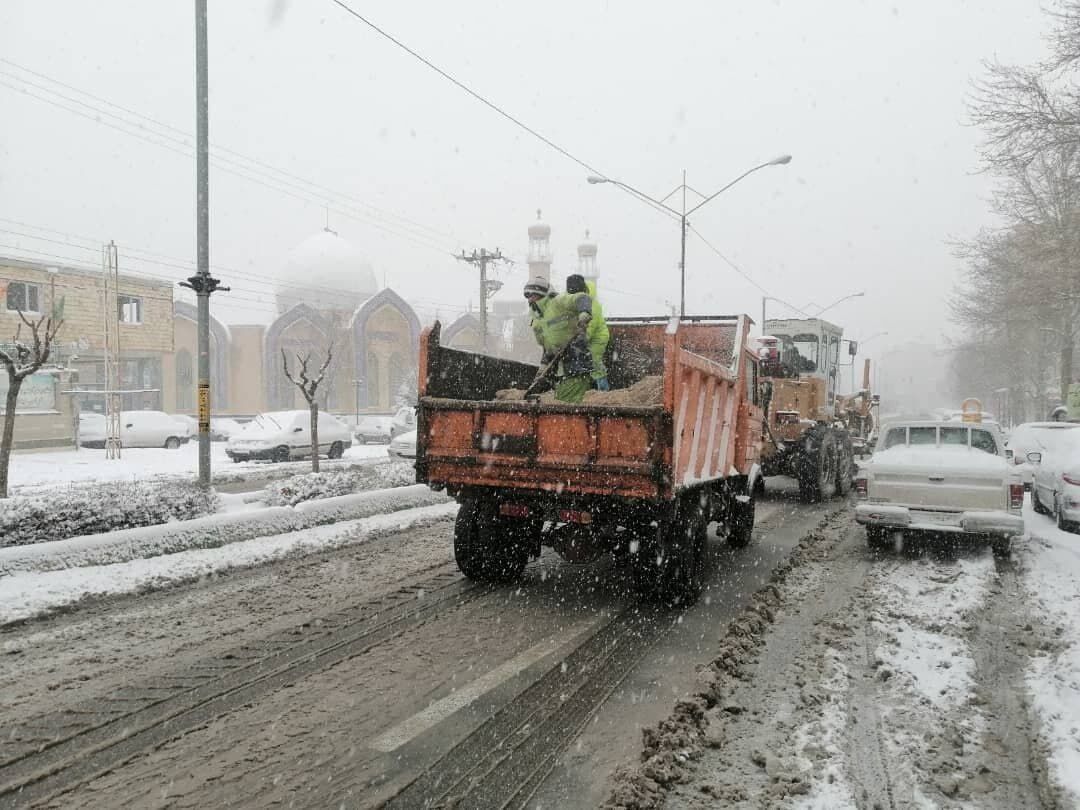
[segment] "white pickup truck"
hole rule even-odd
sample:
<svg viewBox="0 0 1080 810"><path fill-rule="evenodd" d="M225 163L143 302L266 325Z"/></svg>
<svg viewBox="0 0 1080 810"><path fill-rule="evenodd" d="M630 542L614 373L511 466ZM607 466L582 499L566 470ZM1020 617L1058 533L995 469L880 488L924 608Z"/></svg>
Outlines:
<svg viewBox="0 0 1080 810"><path fill-rule="evenodd" d="M868 544L874 548L885 548L911 531L931 535L959 534L989 537L995 554L1008 555L1012 537L1023 534L1024 526L1021 515L1024 493L1023 483L1006 459L1004 438L997 424L948 421L892 422L883 427L872 455L856 476L856 521L866 527Z"/></svg>

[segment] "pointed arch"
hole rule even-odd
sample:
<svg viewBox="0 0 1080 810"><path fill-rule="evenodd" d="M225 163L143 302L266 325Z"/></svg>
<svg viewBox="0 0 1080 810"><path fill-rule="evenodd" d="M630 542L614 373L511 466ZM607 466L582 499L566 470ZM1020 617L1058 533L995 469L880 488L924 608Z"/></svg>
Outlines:
<svg viewBox="0 0 1080 810"><path fill-rule="evenodd" d="M452 346L454 342L461 334L470 330L476 333L479 339L480 333L480 323L478 318L471 313L465 313L456 319L443 329L440 343L445 346Z"/></svg>
<svg viewBox="0 0 1080 810"><path fill-rule="evenodd" d="M282 337L287 330L298 323L305 322L321 335L325 342L329 342L332 336L332 324L323 314L306 303L300 302L285 311L269 326L265 334L263 350L264 364L263 376L265 392L265 401L269 409L278 407L280 397L276 396L283 373L280 364L280 352Z"/></svg>
<svg viewBox="0 0 1080 810"><path fill-rule="evenodd" d="M410 352L414 362L419 350L420 321L412 307L399 295L390 288L385 288L361 305L354 314L351 325L354 348L355 379L360 380L360 396L366 407L372 405L370 392L374 390L369 384L369 353L367 343L367 329L370 318L385 307L390 307L399 313L407 324L410 336Z"/></svg>
<svg viewBox="0 0 1080 810"><path fill-rule="evenodd" d="M226 408L229 403L229 392L228 388L230 347L231 339L228 328L211 315L210 320L210 332L217 350L211 353L210 362L210 378L212 389L212 408ZM196 306L182 301L174 301L174 317L182 318L196 324L198 323L198 311ZM174 351L180 350L174 346Z"/></svg>

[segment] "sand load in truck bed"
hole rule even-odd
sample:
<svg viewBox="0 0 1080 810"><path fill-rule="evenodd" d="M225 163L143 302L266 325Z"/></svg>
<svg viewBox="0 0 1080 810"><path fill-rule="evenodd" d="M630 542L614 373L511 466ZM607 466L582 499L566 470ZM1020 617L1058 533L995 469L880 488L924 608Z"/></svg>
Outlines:
<svg viewBox="0 0 1080 810"><path fill-rule="evenodd" d="M607 391L590 390L584 394L583 404L617 406L649 406L662 404L663 384L661 375L649 375L627 388ZM497 391L496 400L511 401L524 399L525 389L510 388ZM546 404L556 402L553 392L549 391L540 396L539 401Z"/></svg>

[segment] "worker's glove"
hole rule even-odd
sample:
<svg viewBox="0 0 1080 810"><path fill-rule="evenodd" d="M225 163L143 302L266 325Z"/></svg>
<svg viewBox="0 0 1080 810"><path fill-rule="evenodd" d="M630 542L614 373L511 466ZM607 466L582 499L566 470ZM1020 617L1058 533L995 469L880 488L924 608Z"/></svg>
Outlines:
<svg viewBox="0 0 1080 810"><path fill-rule="evenodd" d="M545 351L542 356L541 365L547 365L551 363L555 357L555 353L549 351Z"/></svg>
<svg viewBox="0 0 1080 810"><path fill-rule="evenodd" d="M595 381L595 386L597 390L605 392L610 390L610 385L606 377L599 379Z"/></svg>
<svg viewBox="0 0 1080 810"><path fill-rule="evenodd" d="M591 319L591 313L587 312L580 312L578 315L578 319L577 328L579 332L583 332L586 330Z"/></svg>

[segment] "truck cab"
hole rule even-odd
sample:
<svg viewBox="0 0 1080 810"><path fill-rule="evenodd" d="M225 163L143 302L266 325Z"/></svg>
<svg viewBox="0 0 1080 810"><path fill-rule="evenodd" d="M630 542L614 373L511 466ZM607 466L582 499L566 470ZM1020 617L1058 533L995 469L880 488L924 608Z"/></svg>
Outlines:
<svg viewBox="0 0 1080 810"><path fill-rule="evenodd" d="M833 418L840 359L840 348L843 332L842 328L826 321L816 319L803 319L767 320L764 325L764 333L777 342L779 350L779 376L817 379L823 382L824 396L821 408L828 419Z"/></svg>

